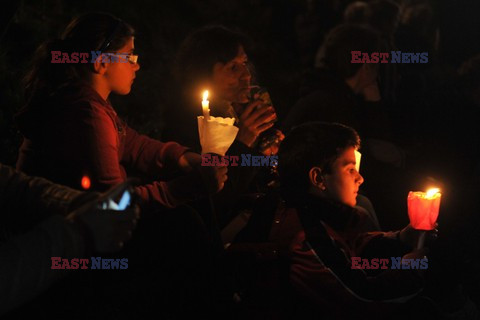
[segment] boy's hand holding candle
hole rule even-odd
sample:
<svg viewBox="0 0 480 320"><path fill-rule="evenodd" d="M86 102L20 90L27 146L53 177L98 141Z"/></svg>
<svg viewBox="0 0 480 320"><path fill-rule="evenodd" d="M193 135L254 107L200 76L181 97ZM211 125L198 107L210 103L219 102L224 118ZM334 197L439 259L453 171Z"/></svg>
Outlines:
<svg viewBox="0 0 480 320"><path fill-rule="evenodd" d="M426 231L434 230L437 225L436 222L439 212L441 198L441 194L438 188L428 189L428 192L409 192L407 200L408 206L408 214L412 228L423 231L420 234L417 245L417 249L422 248L425 240L425 235Z"/></svg>
<svg viewBox="0 0 480 320"><path fill-rule="evenodd" d="M436 221L438 217L441 198L441 194L438 188L434 188L429 190L426 192L416 192L410 191L408 197L408 213L412 227L418 230L430 230L434 229Z"/></svg>
<svg viewBox="0 0 480 320"><path fill-rule="evenodd" d="M425 234L425 231L415 229L410 225L412 224L409 224L399 232L399 240L406 244L411 246L411 247L415 248L418 244L419 239L424 232ZM436 223L435 222L434 229L431 230L426 232L426 239L424 239L428 242L436 240L438 236L438 224Z"/></svg>

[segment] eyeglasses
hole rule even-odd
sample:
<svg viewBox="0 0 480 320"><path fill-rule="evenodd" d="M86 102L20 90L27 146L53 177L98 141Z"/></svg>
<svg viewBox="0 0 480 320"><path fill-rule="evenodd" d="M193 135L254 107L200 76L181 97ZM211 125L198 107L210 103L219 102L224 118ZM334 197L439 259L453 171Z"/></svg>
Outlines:
<svg viewBox="0 0 480 320"><path fill-rule="evenodd" d="M129 63L133 64L137 64L138 59L139 55L137 54L129 54L128 56L127 54L127 59Z"/></svg>
<svg viewBox="0 0 480 320"><path fill-rule="evenodd" d="M121 57L127 61L131 64L137 64L138 59L139 55L137 54L128 54L114 53L114 55L117 55ZM122 60L121 62L123 62Z"/></svg>
<svg viewBox="0 0 480 320"><path fill-rule="evenodd" d="M138 59L139 55L137 54L116 53L115 53L103 53L103 54L111 56L120 57L123 59L118 59L112 60L111 58L111 62L128 62L131 64L137 64Z"/></svg>

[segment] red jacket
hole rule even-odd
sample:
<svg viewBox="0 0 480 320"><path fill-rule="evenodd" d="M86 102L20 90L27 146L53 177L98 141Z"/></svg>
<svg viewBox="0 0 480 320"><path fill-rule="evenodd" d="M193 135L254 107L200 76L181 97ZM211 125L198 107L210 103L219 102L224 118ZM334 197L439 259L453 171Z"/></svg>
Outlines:
<svg viewBox="0 0 480 320"><path fill-rule="evenodd" d="M366 218L362 212L344 205L309 197L304 204L295 209L291 208L276 214L276 223L272 229L277 228L276 233L291 233L291 225L296 226L297 230L290 247L290 280L296 291L314 303L310 311L323 315L330 315L336 318L347 318L367 316L375 317L393 312L400 302L404 302L414 297L422 290L424 283L418 270L400 270L392 269L376 271L352 269L352 257L376 258L385 258L401 256L408 252L408 248L396 239L397 232L363 232L362 228Z"/></svg>
<svg viewBox="0 0 480 320"><path fill-rule="evenodd" d="M84 86L82 87L66 87L52 97L45 97L34 100L17 116L17 122L25 138L20 150L17 168L31 175L43 176L55 182L79 189L81 188L82 177L89 176L92 190L104 191L125 180L127 176L127 168L152 176L161 176L165 169L170 170L177 169L178 159L188 149L174 142L164 143L139 134L124 123L119 117L108 101L105 101L92 87ZM192 194L201 189L199 177L188 176L172 181L154 181L149 184L136 187L136 191L146 203L168 207L172 207L189 198Z"/></svg>

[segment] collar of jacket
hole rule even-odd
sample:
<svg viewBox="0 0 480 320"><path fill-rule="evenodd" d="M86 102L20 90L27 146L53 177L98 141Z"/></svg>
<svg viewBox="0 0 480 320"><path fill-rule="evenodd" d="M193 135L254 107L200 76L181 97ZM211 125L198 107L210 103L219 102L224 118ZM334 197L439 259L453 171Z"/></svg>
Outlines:
<svg viewBox="0 0 480 320"><path fill-rule="evenodd" d="M299 214L304 217L303 221L310 221L310 223L317 223L324 222L337 232L347 234L352 232L355 233L365 221L367 217L364 213L352 207L333 201L311 195L308 195L305 199L304 204L298 208Z"/></svg>

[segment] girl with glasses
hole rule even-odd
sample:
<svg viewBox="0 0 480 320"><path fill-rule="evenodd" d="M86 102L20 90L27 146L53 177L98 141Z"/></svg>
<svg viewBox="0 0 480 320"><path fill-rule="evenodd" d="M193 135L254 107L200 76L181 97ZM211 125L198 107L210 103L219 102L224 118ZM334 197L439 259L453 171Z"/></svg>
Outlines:
<svg viewBox="0 0 480 320"><path fill-rule="evenodd" d="M179 169L189 173L175 180L167 182L158 180L136 187L136 191L147 206L151 205L170 208L205 194L205 190L215 192L222 188L226 177L226 168L200 168L201 156L174 142L161 142L139 134L119 118L109 99L111 93L125 95L130 92L137 72L140 68L134 50L134 29L128 24L112 15L101 13L91 13L74 19L67 27L60 39L48 42L37 50L33 68L26 78L26 90L30 100L17 117L17 121L24 140L20 150L17 169L78 189L87 178L93 190L103 191L124 181L128 174L127 167L147 176L157 176L166 169L172 171ZM91 58L74 63L52 63L52 51L70 54L90 53ZM204 180L208 185L204 189Z"/></svg>
<svg viewBox="0 0 480 320"><path fill-rule="evenodd" d="M130 286L105 286L118 294L104 299L90 298L91 303L103 302L98 312L108 313L108 304L114 304L118 308L136 307L155 300L156 307L167 313L181 301L188 305L200 304L209 297L203 290L208 252L208 240L204 233L204 227L196 212L182 204L221 190L226 179L226 167L202 167L200 155L175 142L160 142L138 133L121 120L109 100L110 93L125 95L129 93L140 66L134 53L134 30L130 25L111 15L102 13L92 13L74 19L68 26L60 39L48 42L40 48L36 55L33 67L27 78L26 85L29 102L17 116L18 125L24 137L17 164L17 169L78 189L87 188L97 191L103 191L125 181L130 172L146 177L142 184L133 188L141 200L142 217L134 237L124 252L132 261L132 268L141 265L134 277L127 280L133 291L125 292ZM90 53L96 57L83 63L52 63L52 51L66 52L72 57L74 53ZM162 287L155 297L158 301L148 296L153 287ZM111 61L114 55L118 56L120 61ZM93 296L88 292L82 299ZM151 306L137 310L151 310ZM190 288L179 292L178 288ZM202 292L198 295L195 287Z"/></svg>

